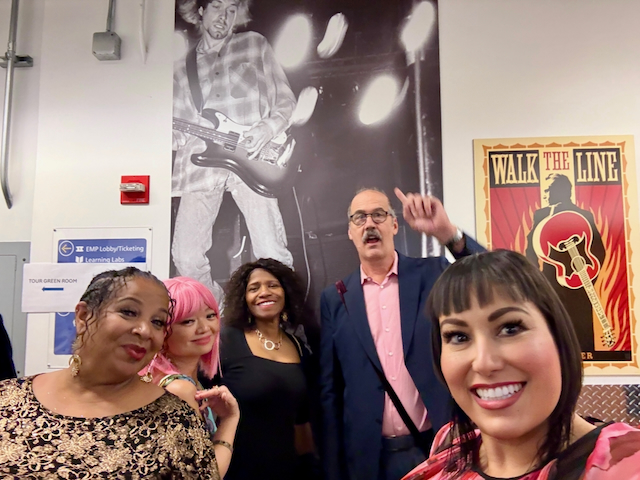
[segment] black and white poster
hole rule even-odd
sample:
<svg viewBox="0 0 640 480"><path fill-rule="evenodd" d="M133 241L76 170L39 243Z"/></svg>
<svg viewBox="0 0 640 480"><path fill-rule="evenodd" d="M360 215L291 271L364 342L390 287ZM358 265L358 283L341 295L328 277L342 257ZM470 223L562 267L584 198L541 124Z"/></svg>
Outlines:
<svg viewBox="0 0 640 480"><path fill-rule="evenodd" d="M187 275L207 284L218 298L231 273L242 264L267 255L292 266L308 284L308 305L316 310L321 290L358 267L356 250L348 237L347 207L357 188L376 187L386 191L397 210L393 187L418 193L421 180L418 151L422 151L430 192L442 198L442 178L437 2L354 0L303 2L291 0L257 0L249 3L238 0L180 0L176 1L174 89L171 276ZM421 256L421 238L401 221L395 247L406 255Z"/></svg>

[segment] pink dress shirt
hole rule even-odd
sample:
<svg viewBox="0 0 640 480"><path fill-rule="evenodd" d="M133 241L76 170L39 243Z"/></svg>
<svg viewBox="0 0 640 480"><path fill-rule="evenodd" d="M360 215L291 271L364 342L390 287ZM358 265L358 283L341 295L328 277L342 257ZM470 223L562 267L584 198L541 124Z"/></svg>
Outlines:
<svg viewBox="0 0 640 480"><path fill-rule="evenodd" d="M370 328L383 371L407 412L420 431L428 430L432 426L427 418L427 412L419 393L405 365L401 329L398 275L398 256L396 252L392 267L381 284L375 283L360 266L361 278L368 320ZM386 437L409 435L410 433L389 396L385 392L385 400L382 425L382 434Z"/></svg>

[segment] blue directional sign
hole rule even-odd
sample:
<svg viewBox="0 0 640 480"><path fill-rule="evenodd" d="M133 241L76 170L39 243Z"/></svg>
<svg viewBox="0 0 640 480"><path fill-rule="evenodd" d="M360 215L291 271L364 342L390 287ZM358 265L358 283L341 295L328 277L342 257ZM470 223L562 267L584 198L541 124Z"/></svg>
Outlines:
<svg viewBox="0 0 640 480"><path fill-rule="evenodd" d="M114 238L110 239L64 239L58 241L58 263L143 263L147 262L147 240L143 238ZM54 355L67 355L72 354L72 344L76 335L76 330L74 322L75 316L74 312L57 312L55 316L54 341ZM61 290L65 287L49 287L43 287L44 290ZM114 268L121 268L116 265Z"/></svg>
<svg viewBox="0 0 640 480"><path fill-rule="evenodd" d="M75 316L74 312L57 312L55 316L54 345L54 355L68 355L72 354L72 344L76 336L75 320Z"/></svg>
<svg viewBox="0 0 640 480"><path fill-rule="evenodd" d="M60 240L58 243L58 263L145 263L147 260L147 240L138 238L115 238L113 239L80 239Z"/></svg>

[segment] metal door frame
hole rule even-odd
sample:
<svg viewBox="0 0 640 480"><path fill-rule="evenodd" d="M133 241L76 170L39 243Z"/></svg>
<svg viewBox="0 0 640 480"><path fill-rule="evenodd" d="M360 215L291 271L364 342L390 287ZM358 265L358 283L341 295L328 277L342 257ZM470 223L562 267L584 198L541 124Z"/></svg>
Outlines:
<svg viewBox="0 0 640 480"><path fill-rule="evenodd" d="M13 359L16 370L19 377L24 375L25 369L26 345L27 315L21 311L22 299L23 265L29 262L30 256L30 242L0 242L0 255L12 256L16 256L16 264L15 281L13 295L14 299L12 317L3 316L5 325L11 324L11 332L10 337L13 350ZM0 286L1 289L6 287Z"/></svg>

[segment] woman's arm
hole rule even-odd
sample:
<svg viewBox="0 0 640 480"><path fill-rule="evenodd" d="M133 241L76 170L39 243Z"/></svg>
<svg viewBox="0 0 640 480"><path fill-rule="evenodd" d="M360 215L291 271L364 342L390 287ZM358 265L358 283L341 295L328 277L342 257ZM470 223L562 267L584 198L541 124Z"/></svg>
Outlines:
<svg viewBox="0 0 640 480"><path fill-rule="evenodd" d="M196 386L189 381L185 380L176 379L167 385L165 389L171 393L177 396L189 404L196 412L200 413L199 405L195 397L197 390Z"/></svg>
<svg viewBox="0 0 640 480"><path fill-rule="evenodd" d="M298 458L297 472L298 478L303 478L306 480L313 480L322 478L320 463L319 459L316 453L311 428L311 424L308 422L303 424L295 425L295 447Z"/></svg>
<svg viewBox="0 0 640 480"><path fill-rule="evenodd" d="M311 425L308 421L307 423L299 425L295 425L295 447L297 455L303 455L309 453L315 453L315 448L311 429Z"/></svg>
<svg viewBox="0 0 640 480"><path fill-rule="evenodd" d="M235 436L240 417L239 407L236 399L230 392L226 386L216 386L211 389L197 392L195 396L196 401L202 401L201 410L209 406L218 418L217 424L218 428L213 438L214 447L219 470L221 478L225 476L229 467L232 455Z"/></svg>

